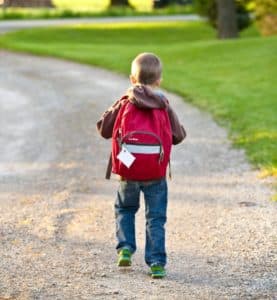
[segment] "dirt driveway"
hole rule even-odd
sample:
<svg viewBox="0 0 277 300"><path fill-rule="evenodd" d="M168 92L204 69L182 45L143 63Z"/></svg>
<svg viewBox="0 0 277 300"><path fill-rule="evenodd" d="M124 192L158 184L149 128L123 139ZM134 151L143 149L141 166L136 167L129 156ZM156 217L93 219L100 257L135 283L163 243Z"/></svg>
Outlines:
<svg viewBox="0 0 277 300"><path fill-rule="evenodd" d="M233 149L227 139L225 131L217 126L208 115L184 103L179 97L169 94L169 99L189 133L186 142L176 147L172 157L173 179L169 184L170 193L167 228L168 278L156 282L147 276L148 270L143 261L144 233L144 215L142 206L137 219L138 250L134 257L134 262L131 270L118 270L116 263L113 203L117 182L115 178L108 183L104 178L110 142L99 138L94 125L99 116L128 86L126 78L98 69L59 60L0 52L0 274L0 299L187 299L274 299L277 293L276 283L276 205L269 201L271 193L269 180L257 179L257 173L248 166L242 151Z"/></svg>

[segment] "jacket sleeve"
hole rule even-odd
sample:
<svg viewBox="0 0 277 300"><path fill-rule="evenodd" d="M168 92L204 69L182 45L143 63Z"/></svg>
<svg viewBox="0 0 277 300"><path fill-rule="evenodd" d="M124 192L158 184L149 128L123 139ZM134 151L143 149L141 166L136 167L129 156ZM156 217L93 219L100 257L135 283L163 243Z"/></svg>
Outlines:
<svg viewBox="0 0 277 300"><path fill-rule="evenodd" d="M186 136L186 132L184 128L180 123L178 118L176 114L170 106L168 108L168 113L171 125L173 141L173 145L179 144L180 143L184 140Z"/></svg>
<svg viewBox="0 0 277 300"><path fill-rule="evenodd" d="M118 100L105 112L97 123L97 128L100 135L105 138L108 139L112 137L112 134L115 121L121 106L122 106L123 98L119 99L121 100Z"/></svg>

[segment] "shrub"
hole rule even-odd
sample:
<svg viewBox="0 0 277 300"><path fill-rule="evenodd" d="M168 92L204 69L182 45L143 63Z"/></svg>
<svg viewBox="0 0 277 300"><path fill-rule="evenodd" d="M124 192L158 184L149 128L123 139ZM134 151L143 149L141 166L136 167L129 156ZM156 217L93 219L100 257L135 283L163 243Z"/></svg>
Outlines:
<svg viewBox="0 0 277 300"><path fill-rule="evenodd" d="M263 35L270 35L277 34L277 1L275 0L257 0L256 3L256 16L257 22L259 29Z"/></svg>

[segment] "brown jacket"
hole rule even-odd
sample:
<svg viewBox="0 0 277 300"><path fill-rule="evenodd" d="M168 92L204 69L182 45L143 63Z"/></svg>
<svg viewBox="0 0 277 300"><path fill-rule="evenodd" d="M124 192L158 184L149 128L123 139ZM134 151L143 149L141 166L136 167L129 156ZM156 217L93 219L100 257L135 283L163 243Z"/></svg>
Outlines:
<svg viewBox="0 0 277 300"><path fill-rule="evenodd" d="M155 92L150 88L146 86L142 85L137 85L137 86L130 88L127 92L126 96L117 101L103 114L101 118L97 123L97 128L101 136L107 139L112 137L113 128L118 113L121 107L123 102L127 100L134 104L138 107L142 109L148 109L163 108L167 109L171 125L173 141L174 145L178 144L182 142L186 136L185 130L180 123L176 114L169 105L168 101L164 95L159 92Z"/></svg>

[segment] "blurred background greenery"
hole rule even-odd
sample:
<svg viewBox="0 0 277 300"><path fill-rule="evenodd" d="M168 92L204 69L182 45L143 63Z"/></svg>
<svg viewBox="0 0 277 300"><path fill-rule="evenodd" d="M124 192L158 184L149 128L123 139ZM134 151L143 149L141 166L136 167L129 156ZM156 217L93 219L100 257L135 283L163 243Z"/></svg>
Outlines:
<svg viewBox="0 0 277 300"><path fill-rule="evenodd" d="M234 3L236 12L238 30L241 30L250 25L252 19L255 18L261 32L265 35L276 34L277 30L277 0L223 0L219 1L215 0L80 0L76 1L68 0L0 0L0 6L3 8L0 11L0 19L20 19L59 18L78 17L101 16L117 16L148 15L190 14L196 13L208 18L210 24L214 27L218 27L218 11L219 3L228 3Z"/></svg>
<svg viewBox="0 0 277 300"><path fill-rule="evenodd" d="M181 4L177 1L166 2L160 1L156 2L152 0L123 0L119 1L109 0L80 0L76 1L68 0L56 0L48 1L47 6L44 1L43 4L39 4L42 0L15 0L0 0L0 4L2 2L2 11L0 15L0 18L4 19L27 18L40 18L63 17L76 17L104 15L113 16L149 14L176 14L193 13L193 6L190 2ZM36 9L31 9L28 7L36 7ZM28 1L29 1L30 5L28 5Z"/></svg>

